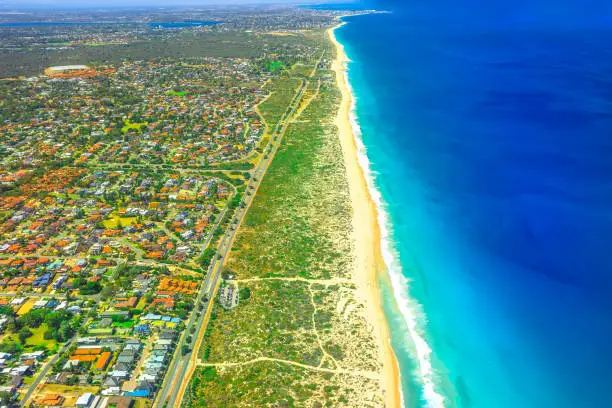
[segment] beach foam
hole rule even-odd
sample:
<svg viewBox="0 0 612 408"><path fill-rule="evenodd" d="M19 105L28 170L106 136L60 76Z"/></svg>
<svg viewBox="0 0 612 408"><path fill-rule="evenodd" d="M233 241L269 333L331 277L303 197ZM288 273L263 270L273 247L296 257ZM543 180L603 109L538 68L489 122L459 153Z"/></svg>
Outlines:
<svg viewBox="0 0 612 408"><path fill-rule="evenodd" d="M490 16L475 4L460 12L439 2L420 4L401 2L393 13L346 18L348 24L336 33L354 62L349 64L349 76L357 96L356 113L372 171L368 176L384 199L376 241L393 238L379 246L380 272L386 259L390 271L380 274L379 283L385 316L391 328L391 341L400 368L406 406L418 408L434 404L432 391L442 395L445 407L472 408L612 407L609 368L612 363L612 339L610 254L612 246L612 219L609 215L611 162L608 157L612 142L608 133L612 118L602 113L612 100L603 92L611 83L603 73L610 71L609 44L612 31L579 29L563 18L542 26L534 13L530 22L502 13ZM412 340L411 332L419 335L425 344ZM434 385L425 390L427 375ZM379 196L372 190L372 206Z"/></svg>
<svg viewBox="0 0 612 408"><path fill-rule="evenodd" d="M371 168L370 161L367 154L367 148L363 142L361 129L356 111L356 95L349 81L349 71L347 63L343 64L345 80L348 88L352 95L350 114L350 121L357 150L358 160L364 174L370 194L377 208L378 222L381 233L381 247L383 259L387 269L396 303L401 313L403 319L408 329L406 340L411 343L418 365L418 375L422 383L423 393L429 408L445 408L445 398L435 390L435 376L430 357L432 351L425 339L418 322L424 317L419 304L408 296L405 288L409 287L409 282L401 272L402 268L393 238L392 226L383 197L375 183L375 176ZM400 389L403 406L406 399Z"/></svg>

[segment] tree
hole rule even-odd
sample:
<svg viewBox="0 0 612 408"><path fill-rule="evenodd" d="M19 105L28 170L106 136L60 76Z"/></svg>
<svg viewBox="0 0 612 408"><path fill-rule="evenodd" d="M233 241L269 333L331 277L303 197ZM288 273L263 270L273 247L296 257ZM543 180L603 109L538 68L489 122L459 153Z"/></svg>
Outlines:
<svg viewBox="0 0 612 408"><path fill-rule="evenodd" d="M60 342L64 342L68 340L72 335L73 331L68 321L65 320L61 322L60 327L57 333L57 340Z"/></svg>
<svg viewBox="0 0 612 408"><path fill-rule="evenodd" d="M18 337L21 344L24 345L27 339L32 336L33 333L26 327L24 327L20 329L18 333Z"/></svg>
<svg viewBox="0 0 612 408"><path fill-rule="evenodd" d="M216 250L212 248L207 248L203 253L199 260L200 264L201 265L203 269L208 269L209 266L216 252Z"/></svg>
<svg viewBox="0 0 612 408"><path fill-rule="evenodd" d="M30 328L38 328L45 320L46 315L50 311L47 309L35 309L23 315L19 318L19 322L20 322L22 326Z"/></svg>
<svg viewBox="0 0 612 408"><path fill-rule="evenodd" d="M231 279L235 278L236 274L232 269L226 267L226 268L223 269L222 274L222 278L225 280Z"/></svg>
<svg viewBox="0 0 612 408"><path fill-rule="evenodd" d="M7 339L0 343L0 351L13 354L17 353L21 348L16 342L11 339Z"/></svg>
<svg viewBox="0 0 612 408"><path fill-rule="evenodd" d="M9 391L0 391L0 405L4 406L8 406L13 399L13 394Z"/></svg>
<svg viewBox="0 0 612 408"><path fill-rule="evenodd" d="M13 308L9 306L4 306L0 307L0 315L9 316L15 316L15 312Z"/></svg>
<svg viewBox="0 0 612 408"><path fill-rule="evenodd" d="M250 288L246 287L239 290L239 299L241 300L245 300L249 299L251 295L251 292Z"/></svg>
<svg viewBox="0 0 612 408"><path fill-rule="evenodd" d="M115 296L115 294L117 291L117 287L113 285L109 284L104 287L101 292L101 298L105 300L107 300Z"/></svg>

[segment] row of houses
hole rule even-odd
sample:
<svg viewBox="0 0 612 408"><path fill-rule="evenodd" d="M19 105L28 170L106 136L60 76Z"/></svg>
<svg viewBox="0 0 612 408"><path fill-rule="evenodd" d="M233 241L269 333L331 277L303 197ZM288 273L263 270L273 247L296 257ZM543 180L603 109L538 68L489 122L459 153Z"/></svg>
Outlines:
<svg viewBox="0 0 612 408"><path fill-rule="evenodd" d="M165 375L167 366L174 352L177 336L177 332L172 329L162 329L159 334L157 339L148 357L144 363L141 373L137 379L138 383L134 391L125 394L126 396L143 397L151 397L160 385Z"/></svg>

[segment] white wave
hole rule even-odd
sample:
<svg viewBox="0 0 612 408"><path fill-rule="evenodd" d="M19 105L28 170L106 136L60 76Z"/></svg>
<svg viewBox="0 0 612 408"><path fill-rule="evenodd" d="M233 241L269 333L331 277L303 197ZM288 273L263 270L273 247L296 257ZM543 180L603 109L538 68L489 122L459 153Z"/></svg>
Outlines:
<svg viewBox="0 0 612 408"><path fill-rule="evenodd" d="M344 64L344 74L346 83L352 96L352 103L350 111L350 121L355 142L357 147L358 161L364 173L368 188L377 209L379 226L381 231L381 247L383 259L391 282L393 294L404 321L408 329L409 340L413 345L418 365L418 372L423 388L423 395L429 408L445 408L445 398L436 391L434 379L435 375L431 362L430 356L432 351L422 334L422 330L419 326L418 321L423 315L417 302L409 298L407 291L410 282L402 273L402 267L399 261L399 255L394 244L391 222L386 208L386 204L380 192L375 185L375 179L367 153L367 149L363 142L361 130L356 112L356 95L349 81L347 64ZM404 405L404 397L402 392L402 405Z"/></svg>

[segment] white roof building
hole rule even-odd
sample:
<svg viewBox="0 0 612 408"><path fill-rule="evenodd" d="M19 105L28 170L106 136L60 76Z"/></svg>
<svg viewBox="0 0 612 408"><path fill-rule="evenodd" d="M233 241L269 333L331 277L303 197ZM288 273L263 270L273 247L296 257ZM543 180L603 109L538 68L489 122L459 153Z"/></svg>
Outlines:
<svg viewBox="0 0 612 408"><path fill-rule="evenodd" d="M11 302L12 305L20 305L25 302L25 298L14 298Z"/></svg>
<svg viewBox="0 0 612 408"><path fill-rule="evenodd" d="M76 70L84 70L88 68L87 66L83 65L65 65L63 66L57 66L49 67L49 70L53 72L58 72Z"/></svg>
<svg viewBox="0 0 612 408"><path fill-rule="evenodd" d="M89 407L94 398L94 394L87 392L89 393L85 393L80 396L79 397L76 402L76 407L80 407L87 408Z"/></svg>

